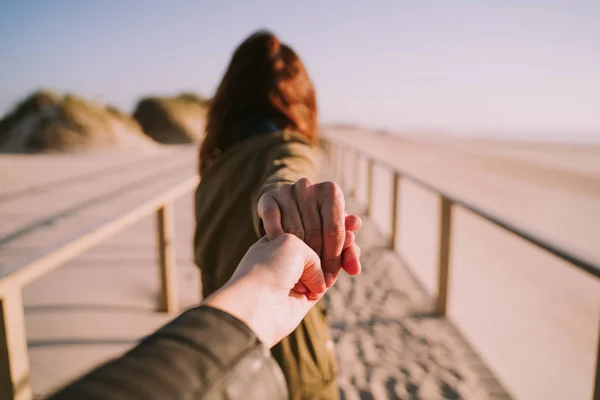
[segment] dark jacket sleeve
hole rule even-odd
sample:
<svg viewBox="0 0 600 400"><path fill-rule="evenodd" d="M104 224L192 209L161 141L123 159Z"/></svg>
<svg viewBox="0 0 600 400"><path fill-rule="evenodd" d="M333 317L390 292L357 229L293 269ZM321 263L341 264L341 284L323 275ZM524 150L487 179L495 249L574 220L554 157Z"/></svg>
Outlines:
<svg viewBox="0 0 600 400"><path fill-rule="evenodd" d="M49 400L122 400L145 399L149 400L236 399L258 398L263 399L287 399L287 390L282 372L267 350L248 327L233 316L211 307L201 306L185 312L144 340L123 356L98 368L51 396Z"/></svg>

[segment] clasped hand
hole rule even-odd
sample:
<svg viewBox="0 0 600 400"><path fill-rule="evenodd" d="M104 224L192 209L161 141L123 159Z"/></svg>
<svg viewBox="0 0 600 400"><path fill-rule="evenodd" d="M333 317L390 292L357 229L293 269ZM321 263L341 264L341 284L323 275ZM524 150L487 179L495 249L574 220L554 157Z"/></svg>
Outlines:
<svg viewBox="0 0 600 400"><path fill-rule="evenodd" d="M357 275L360 271L360 249L354 242L354 233L361 225L360 217L353 215L346 215L343 195L337 184L329 181L314 185L306 179L301 179L293 185L287 185L266 193L261 197L258 207L267 234L250 248L225 286L208 298L202 303L228 312L247 324L267 347L271 347L297 327L306 314L335 282L342 268L351 275Z"/></svg>
<svg viewBox="0 0 600 400"><path fill-rule="evenodd" d="M267 237L272 240L284 233L293 234L302 240L319 255L325 276L326 286L329 287L334 284L342 267L349 275L357 275L360 271L360 249L354 242L354 232L360 228L361 220L357 215L348 215L345 211L345 200L341 188L334 182L330 181L314 184L308 179L304 178L291 185L284 185L262 195L258 203L258 213L262 221ZM294 289L300 293L304 293L307 289L301 283Z"/></svg>

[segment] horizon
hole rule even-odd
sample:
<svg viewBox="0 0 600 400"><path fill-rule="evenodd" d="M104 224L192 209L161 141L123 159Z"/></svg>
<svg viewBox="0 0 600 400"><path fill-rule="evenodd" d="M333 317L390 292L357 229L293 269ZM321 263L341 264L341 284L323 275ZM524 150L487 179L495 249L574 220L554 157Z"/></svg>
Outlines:
<svg viewBox="0 0 600 400"><path fill-rule="evenodd" d="M450 6L441 2L418 3L400 2L370 6L356 1L301 4L283 4L265 0L253 4L181 1L161 4L133 1L123 4L113 1L84 4L71 0L50 2L32 0L16 3L0 2L0 68L6 81L0 94L0 115L4 115L36 88L44 87L60 93L69 92L111 104L131 113L137 100L148 95L173 95L187 90L211 97L235 47L254 30L266 27L299 52L316 86L322 123L341 122L390 131L433 132L448 135L551 141L600 143L600 28L600 3L591 1L507 1L499 4L456 1Z"/></svg>

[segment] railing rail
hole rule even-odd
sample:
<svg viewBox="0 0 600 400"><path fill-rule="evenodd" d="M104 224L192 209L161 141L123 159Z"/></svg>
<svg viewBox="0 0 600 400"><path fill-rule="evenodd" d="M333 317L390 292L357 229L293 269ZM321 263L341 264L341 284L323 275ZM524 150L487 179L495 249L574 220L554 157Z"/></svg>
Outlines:
<svg viewBox="0 0 600 400"><path fill-rule="evenodd" d="M92 247L154 212L157 218L157 246L160 283L159 311L174 313L178 311L177 296L174 276L175 262L173 243L174 232L173 228L172 209L174 199L191 190L198 184L198 177L187 176L173 186L152 197L143 199L138 203L94 224L87 226L60 242L51 245L30 256L2 267L7 273L0 280L0 399L11 399L28 400L33 397L29 383L29 370L22 298L22 288L28 283L48 273Z"/></svg>
<svg viewBox="0 0 600 400"><path fill-rule="evenodd" d="M581 255L550 239L541 237L540 235L518 226L498 216L480 206L476 206L467 201L438 188L431 184L384 161L378 160L363 153L366 158L368 163L374 165L379 165L391 171L399 177L409 180L428 190L437 193L440 197L450 200L452 204L457 205L502 228L520 237L542 249L568 262L574 266L600 279L600 260L595 260L587 256ZM322 143L329 143L324 146L332 146L351 151L360 153L360 151L348 145L339 143L333 144L327 139L322 139ZM370 177L372 176L372 165L369 166L367 185L372 185ZM372 193L372 187L368 187L368 194ZM367 209L372 201L368 200ZM331 165L335 166L335 161ZM370 194L368 199L372 198Z"/></svg>
<svg viewBox="0 0 600 400"><path fill-rule="evenodd" d="M454 195L448 193L421 179L371 155L361 149L326 138L321 138L320 144L326 155L335 175L338 176L340 171L345 172L344 168L338 168L345 158L344 151L354 154L354 162L358 163L360 155L367 161L366 190L367 203L366 208L366 215L371 217L373 206L373 186L374 166L378 165L390 171L393 175L391 238L391 248L396 251L398 244L398 232L399 228L398 219L400 180L406 179L440 196L440 208L438 228L439 242L439 252L437 262L437 296L435 304L435 311L442 316L447 316L447 306L449 293L451 240L452 218L452 211L454 206L458 206L523 239L527 242L567 262L576 268L596 278L600 278L600 262L577 253L556 242L520 227L484 209ZM596 374L593 399L600 399L600 338L599 336L596 363ZM352 191L357 194L355 181Z"/></svg>

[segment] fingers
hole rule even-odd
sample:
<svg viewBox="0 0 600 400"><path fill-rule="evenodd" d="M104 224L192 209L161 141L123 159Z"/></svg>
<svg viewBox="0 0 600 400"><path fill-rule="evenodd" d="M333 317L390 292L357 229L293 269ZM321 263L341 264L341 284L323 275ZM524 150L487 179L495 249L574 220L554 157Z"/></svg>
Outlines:
<svg viewBox="0 0 600 400"><path fill-rule="evenodd" d="M292 234L304 241L305 235L303 223L299 209L298 201L296 198L292 185L283 185L276 190L272 192L272 196L276 201L279 207L280 213L280 219L284 232Z"/></svg>
<svg viewBox="0 0 600 400"><path fill-rule="evenodd" d="M323 269L325 273L327 287L329 287L334 283L341 264L341 255L346 235L345 230L345 204L343 195L338 185L333 182L324 182L319 184L318 195L323 231L323 243L322 258L324 262Z"/></svg>
<svg viewBox="0 0 600 400"><path fill-rule="evenodd" d="M298 181L293 185L293 189L297 202L304 231L304 240L320 257L322 252L323 240L321 219L317 197L317 192L316 188L309 179L303 178Z"/></svg>
<svg viewBox="0 0 600 400"><path fill-rule="evenodd" d="M337 184L331 181L313 185L311 181L305 178L292 185L284 185L263 195L259 201L258 210L268 239L272 240L285 233L290 233L303 240L321 259L326 287L333 285L343 267L351 276L360 272L360 250L354 242L354 234L348 234L358 230L363 222L357 215L348 215L345 211L345 203L342 191ZM302 280L295 286L296 293L309 293L313 290Z"/></svg>
<svg viewBox="0 0 600 400"><path fill-rule="evenodd" d="M355 243L355 234L351 231L347 230L345 235L345 239L344 243L343 250L345 250L350 247Z"/></svg>
<svg viewBox="0 0 600 400"><path fill-rule="evenodd" d="M265 275L271 277L265 281L286 291L293 291L299 294L306 294L310 300L310 294L322 295L326 289L320 259L316 253L301 240L294 235L285 233L272 240L263 238L249 250L247 256L252 252L247 264L254 265L258 264L263 266L263 271L268 271ZM258 244L256 251L252 251Z"/></svg>
<svg viewBox="0 0 600 400"><path fill-rule="evenodd" d="M313 293L306 293L309 299L313 300L315 296L310 296L311 294L316 296L317 298L325 292L326 288L325 281L319 258L316 253L303 242L296 240L297 244L296 247L302 256L303 268L299 281L307 290ZM303 290L301 285L296 284L295 288Z"/></svg>
<svg viewBox="0 0 600 400"><path fill-rule="evenodd" d="M277 202L270 193L266 193L259 198L258 207L258 214L262 221L268 240L273 240L284 233L283 227L281 221L281 212Z"/></svg>
<svg viewBox="0 0 600 400"><path fill-rule="evenodd" d="M344 250L342 254L342 267L349 275L353 276L357 275L361 272L361 268L360 257L361 252L360 248L357 244L353 243L352 245Z"/></svg>
<svg viewBox="0 0 600 400"><path fill-rule="evenodd" d="M356 231L361 227L362 223L362 222L361 218L357 215L352 214L345 217L345 230L354 232Z"/></svg>
<svg viewBox="0 0 600 400"><path fill-rule="evenodd" d="M360 257L360 249L355 242L355 235L353 232L346 230L346 237L342 254L341 268L343 268L348 274L353 276L359 274L361 270Z"/></svg>
<svg viewBox="0 0 600 400"><path fill-rule="evenodd" d="M309 291L304 284L300 281L298 281L294 286L293 291L299 294L307 294Z"/></svg>

